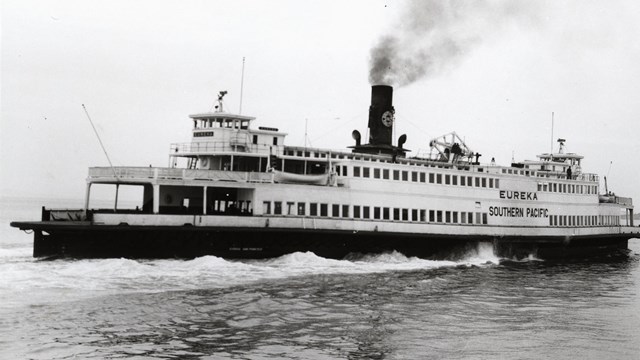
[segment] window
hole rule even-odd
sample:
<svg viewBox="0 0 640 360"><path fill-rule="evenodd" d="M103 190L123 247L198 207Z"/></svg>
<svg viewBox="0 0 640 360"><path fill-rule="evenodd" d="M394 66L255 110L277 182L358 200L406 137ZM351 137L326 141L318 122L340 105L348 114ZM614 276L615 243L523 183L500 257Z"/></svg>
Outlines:
<svg viewBox="0 0 640 360"><path fill-rule="evenodd" d="M402 209L402 220L404 221L408 221L409 219L409 214L408 209Z"/></svg>
<svg viewBox="0 0 640 360"><path fill-rule="evenodd" d="M354 167L353 170L353 176L356 177L360 177L360 167Z"/></svg>
<svg viewBox="0 0 640 360"><path fill-rule="evenodd" d="M418 214L418 210L416 209L412 209L412 219L410 220L415 221L419 221Z"/></svg>
<svg viewBox="0 0 640 360"><path fill-rule="evenodd" d="M379 207L374 207L374 219L380 219L381 217L381 210L380 212L381 208Z"/></svg>
<svg viewBox="0 0 640 360"><path fill-rule="evenodd" d="M446 176L445 174L445 183L446 185L450 185L451 181L451 176L447 174Z"/></svg>
<svg viewBox="0 0 640 360"><path fill-rule="evenodd" d="M360 206L354 205L353 208L353 217L356 218L360 218Z"/></svg>
<svg viewBox="0 0 640 360"><path fill-rule="evenodd" d="M458 223L458 212L453 212L452 215L452 222L454 223Z"/></svg>
<svg viewBox="0 0 640 360"><path fill-rule="evenodd" d="M317 216L318 214L318 210L317 203L310 203L310 215L313 216Z"/></svg>
<svg viewBox="0 0 640 360"><path fill-rule="evenodd" d="M252 139L252 143L254 144L258 144L258 135L253 135Z"/></svg>
<svg viewBox="0 0 640 360"><path fill-rule="evenodd" d="M471 187L472 185L472 178L473 177L469 176L467 178L467 186Z"/></svg>
<svg viewBox="0 0 640 360"><path fill-rule="evenodd" d="M271 202L269 201L264 201L263 204L263 214L270 214L271 212Z"/></svg>
<svg viewBox="0 0 640 360"><path fill-rule="evenodd" d="M342 217L348 218L349 216L349 205L342 205Z"/></svg>
<svg viewBox="0 0 640 360"><path fill-rule="evenodd" d="M383 179L389 179L389 169L383 169Z"/></svg>
<svg viewBox="0 0 640 360"><path fill-rule="evenodd" d="M347 176L348 176L347 166L343 166L342 169L343 167L342 175L346 177Z"/></svg>
<svg viewBox="0 0 640 360"><path fill-rule="evenodd" d="M383 219L385 220L389 220L390 218L390 209L386 207L384 207L383 210Z"/></svg>
<svg viewBox="0 0 640 360"><path fill-rule="evenodd" d="M429 183L434 183L434 175L433 173L429 173Z"/></svg>
<svg viewBox="0 0 640 360"><path fill-rule="evenodd" d="M436 212L437 218L437 222L440 222L438 223L442 222L443 218L442 217L442 211L438 211Z"/></svg>
<svg viewBox="0 0 640 360"><path fill-rule="evenodd" d="M376 168L374 168L373 174L375 179L379 179L380 177L380 169Z"/></svg>
<svg viewBox="0 0 640 360"><path fill-rule="evenodd" d="M400 209L396 208L394 208L393 211L393 219L396 220L400 220Z"/></svg>
<svg viewBox="0 0 640 360"><path fill-rule="evenodd" d="M453 175L452 178L452 185L457 185L458 179L459 178L455 175Z"/></svg>
<svg viewBox="0 0 640 360"><path fill-rule="evenodd" d="M277 137L273 137L273 145L278 145L278 139Z"/></svg>
<svg viewBox="0 0 640 360"><path fill-rule="evenodd" d="M402 181L408 181L408 171L402 171Z"/></svg>
<svg viewBox="0 0 640 360"><path fill-rule="evenodd" d="M420 173L420 182L425 183L426 179L425 173Z"/></svg>
<svg viewBox="0 0 640 360"><path fill-rule="evenodd" d="M281 215L282 213L282 202L278 201L274 202L274 214L277 215Z"/></svg>
<svg viewBox="0 0 640 360"><path fill-rule="evenodd" d="M435 222L435 211L433 210L429 210L429 221L431 222Z"/></svg>
<svg viewBox="0 0 640 360"><path fill-rule="evenodd" d="M399 170L393 170L393 180L398 180L400 179Z"/></svg>
<svg viewBox="0 0 640 360"><path fill-rule="evenodd" d="M499 188L499 179L495 179L494 183L494 187L497 188Z"/></svg>
<svg viewBox="0 0 640 360"><path fill-rule="evenodd" d="M490 178L489 181L489 188L493 188L493 178Z"/></svg>
<svg viewBox="0 0 640 360"><path fill-rule="evenodd" d="M369 178L370 176L370 168L368 167L364 167L363 170L363 177L365 178Z"/></svg>
<svg viewBox="0 0 640 360"><path fill-rule="evenodd" d="M467 213L465 212L461 212L461 218L460 216L461 222L462 224L466 224L467 220Z"/></svg>
<svg viewBox="0 0 640 360"><path fill-rule="evenodd" d="M340 215L339 216L340 205L336 204L333 204L332 207L332 217L339 217Z"/></svg>
<svg viewBox="0 0 640 360"><path fill-rule="evenodd" d="M473 224L473 213L471 212L470 211L467 215L467 223L469 224Z"/></svg>
<svg viewBox="0 0 640 360"><path fill-rule="evenodd" d="M412 180L413 182L417 182L418 180L418 173L414 171L413 173L412 171Z"/></svg>
<svg viewBox="0 0 640 360"><path fill-rule="evenodd" d="M475 187L480 187L480 179L479 177L475 177Z"/></svg>
<svg viewBox="0 0 640 360"><path fill-rule="evenodd" d="M461 186L465 186L466 184L466 178L465 176L461 176L460 179L460 184Z"/></svg>
<svg viewBox="0 0 640 360"><path fill-rule="evenodd" d="M328 216L328 204L320 204L320 215L325 217Z"/></svg>
<svg viewBox="0 0 640 360"><path fill-rule="evenodd" d="M442 174L436 174L436 183L438 184L442 184Z"/></svg>
<svg viewBox="0 0 640 360"><path fill-rule="evenodd" d="M488 187L487 186L487 180L486 178L482 178L481 181L483 189L484 188Z"/></svg>
<svg viewBox="0 0 640 360"><path fill-rule="evenodd" d="M368 206L364 206L363 209L363 218L368 219L370 218L370 207Z"/></svg>
<svg viewBox="0 0 640 360"><path fill-rule="evenodd" d="M298 205L298 215L305 215L306 205L304 202L299 202Z"/></svg>
<svg viewBox="0 0 640 360"><path fill-rule="evenodd" d="M294 215L294 207L295 203L293 202L287 202L287 215Z"/></svg>
<svg viewBox="0 0 640 360"><path fill-rule="evenodd" d="M487 223L488 225L487 213L482 213L482 224L486 225Z"/></svg>
<svg viewBox="0 0 640 360"><path fill-rule="evenodd" d="M445 214L445 221L446 223L450 223L451 221L451 213L450 211L446 211Z"/></svg>
<svg viewBox="0 0 640 360"><path fill-rule="evenodd" d="M420 221L422 222L426 222L426 210L422 209L420 211Z"/></svg>
<svg viewBox="0 0 640 360"><path fill-rule="evenodd" d="M481 224L481 219L482 221L481 214L480 212L476 212L475 215L476 220L476 224Z"/></svg>

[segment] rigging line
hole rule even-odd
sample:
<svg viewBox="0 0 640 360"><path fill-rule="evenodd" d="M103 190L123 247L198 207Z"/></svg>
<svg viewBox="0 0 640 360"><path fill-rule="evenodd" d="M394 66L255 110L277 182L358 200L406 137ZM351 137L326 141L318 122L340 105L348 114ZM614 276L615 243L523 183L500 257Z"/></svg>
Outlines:
<svg viewBox="0 0 640 360"><path fill-rule="evenodd" d="M94 132L98 139L100 145L107 159L112 170L117 181L119 181L119 178L114 168L106 150L97 131L89 114L84 104L82 104L83 109L94 131Z"/></svg>

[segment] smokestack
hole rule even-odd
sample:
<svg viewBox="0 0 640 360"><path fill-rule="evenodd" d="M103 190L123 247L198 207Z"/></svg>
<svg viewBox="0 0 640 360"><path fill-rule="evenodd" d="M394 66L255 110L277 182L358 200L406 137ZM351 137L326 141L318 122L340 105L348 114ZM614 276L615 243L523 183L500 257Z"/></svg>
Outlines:
<svg viewBox="0 0 640 360"><path fill-rule="evenodd" d="M370 137L369 142L370 145L392 145L392 136L394 117L394 113L395 111L392 104L393 90L393 86L383 85L374 85L372 87L371 104L369 110L369 122L368 124Z"/></svg>

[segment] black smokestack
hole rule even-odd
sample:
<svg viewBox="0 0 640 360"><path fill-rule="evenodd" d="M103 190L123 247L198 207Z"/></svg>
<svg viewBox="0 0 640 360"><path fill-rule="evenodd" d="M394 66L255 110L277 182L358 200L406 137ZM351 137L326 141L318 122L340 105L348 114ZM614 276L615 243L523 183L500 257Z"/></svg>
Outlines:
<svg viewBox="0 0 640 360"><path fill-rule="evenodd" d="M370 134L369 141L370 145L392 145L392 134L395 111L392 104L393 88L387 85L374 85L372 87L371 104L369 110L369 121L368 125Z"/></svg>

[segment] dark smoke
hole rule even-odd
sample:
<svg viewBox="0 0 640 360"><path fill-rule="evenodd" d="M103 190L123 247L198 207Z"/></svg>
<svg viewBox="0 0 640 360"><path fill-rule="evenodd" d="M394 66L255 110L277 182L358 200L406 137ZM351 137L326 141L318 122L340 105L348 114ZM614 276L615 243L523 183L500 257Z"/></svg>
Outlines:
<svg viewBox="0 0 640 360"><path fill-rule="evenodd" d="M502 26L510 21L524 20L529 17L533 20L535 1L489 0L410 0L395 31L381 37L371 51L369 82L373 85L380 84L403 86L422 78L427 78L459 63L472 47L488 37L501 31Z"/></svg>

